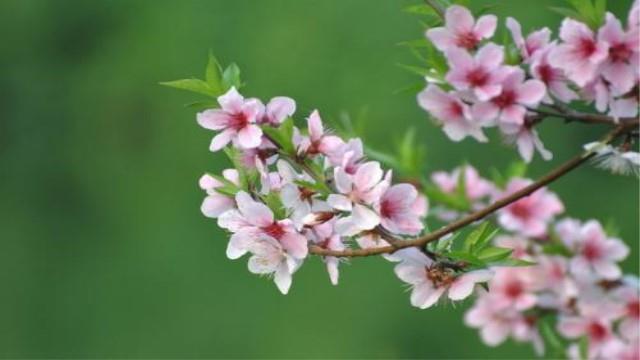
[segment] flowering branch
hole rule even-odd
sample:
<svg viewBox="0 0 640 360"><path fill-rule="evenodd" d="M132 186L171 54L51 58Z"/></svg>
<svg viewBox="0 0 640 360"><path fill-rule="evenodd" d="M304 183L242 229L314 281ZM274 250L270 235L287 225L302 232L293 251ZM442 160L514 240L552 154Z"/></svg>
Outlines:
<svg viewBox="0 0 640 360"><path fill-rule="evenodd" d="M558 333L567 339L589 336L589 351L570 357L595 358L607 353L622 358L640 344L637 331L640 323L640 293L623 278L618 264L630 251L621 240L609 237L597 220L582 222L572 219L554 220L565 210L561 200L545 187L590 160L616 173L640 173L640 153L633 151L638 139L638 116L640 4L637 0L629 14L626 29L614 15L607 13L603 1L572 0L573 12L587 20L581 22L569 17L563 21L558 40L551 40L551 29L544 28L524 37L518 22L510 17L505 20L514 44L492 42L498 18L490 14L475 19L469 10L456 4L445 9L438 0L425 0L425 4L410 7L415 12L440 17L426 33L425 43L409 42L416 52L427 47L426 69L417 68L428 84L416 99L454 142L470 136L480 142L488 141L483 129L494 127L509 141L516 144L522 158L530 163L536 149L546 161L553 156L542 144L535 127L549 116L572 122L607 125L614 128L599 141L584 145L585 151L534 181L524 178L524 163L496 175L493 182L482 178L471 165L433 173L430 182L393 183L391 170L383 170L381 162L423 180L413 136L405 136L396 157L369 149L367 158L360 138L344 139L325 129L317 109L306 117L306 127L297 128L293 117L296 112L296 101L280 95L265 103L256 98L246 98L237 91L243 85L238 67L232 64L224 70L212 55L204 79L184 79L163 84L216 98L199 104L198 124L216 133L209 148L213 152L223 150L234 166L218 175L204 174L198 184L207 193L200 210L230 234L226 254L230 260L248 255L248 268L251 273L271 276L281 293L288 294L294 274L310 255L321 255L333 284L338 284L340 259L378 255L395 263L395 275L412 287L411 304L422 309L433 306L443 295L456 302L476 293L478 299L465 318L468 326L480 328L484 342L497 346L508 337L533 343L539 353L544 352L541 334L562 353L566 346L552 337ZM425 219L431 215L448 224L425 234ZM594 105L598 113L583 113L569 107L575 100ZM547 322L553 316L559 321L554 331ZM575 352L576 342L568 350ZM491 221L481 221L495 214Z"/></svg>
<svg viewBox="0 0 640 360"><path fill-rule="evenodd" d="M431 242L435 241L483 218L508 205L517 201L522 198L527 196L570 172L596 155L596 151L585 151L585 152L569 160L551 171L533 183L493 203L486 207L472 213L435 231L415 239L402 241L394 238L394 245L375 248L353 249L348 249L340 251L331 250L315 246L309 248L310 253L323 256L344 257L363 257L395 252L401 249L409 247L422 247ZM620 136L628 133L637 128L639 123L637 119L633 120L617 126L614 130L607 134L600 142L604 144L608 144Z"/></svg>

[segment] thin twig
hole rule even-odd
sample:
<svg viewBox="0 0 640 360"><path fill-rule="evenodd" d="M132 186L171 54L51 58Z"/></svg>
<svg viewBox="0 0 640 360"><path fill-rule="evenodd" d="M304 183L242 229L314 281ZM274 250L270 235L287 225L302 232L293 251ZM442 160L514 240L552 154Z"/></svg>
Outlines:
<svg viewBox="0 0 640 360"><path fill-rule="evenodd" d="M522 198L527 196L570 172L594 156L595 152L591 151L587 151L571 159L558 167L528 186L505 197L495 202L484 208L474 212L435 231L415 239L395 242L395 246L388 246L372 248L356 249L350 249L339 251L324 249L317 246L311 246L309 250L313 254L325 256L342 257L360 257L376 255L387 253L392 253L400 249L410 247L422 247L431 242L439 239L481 219L510 204ZM638 126L638 119L636 121L619 125L600 141L605 144L609 143L618 137L634 129Z"/></svg>
<svg viewBox="0 0 640 360"><path fill-rule="evenodd" d="M620 124L631 123L635 121L635 118L620 118L616 120L612 117L599 114L576 112L572 110L565 110L562 112L551 111L542 109L538 109L528 108L529 111L546 116L551 116L565 119L569 121L575 121L592 124L607 124L613 126Z"/></svg>

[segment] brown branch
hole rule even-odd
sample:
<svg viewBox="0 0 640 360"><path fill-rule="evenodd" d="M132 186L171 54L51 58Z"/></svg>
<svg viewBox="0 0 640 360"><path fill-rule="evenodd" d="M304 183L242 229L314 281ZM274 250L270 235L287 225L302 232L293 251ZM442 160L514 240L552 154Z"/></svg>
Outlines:
<svg viewBox="0 0 640 360"><path fill-rule="evenodd" d="M435 231L420 237L411 240L395 241L394 246L388 246L372 248L356 249L350 249L339 251L324 249L317 246L311 246L309 250L312 254L325 256L344 257L360 257L376 255L387 253L392 253L400 249L410 247L422 247L431 242L437 240L466 226L482 219L500 209L522 198L527 196L570 172L594 156L595 152L591 151L587 151L573 158L556 168L528 186L505 197L495 202L484 208L474 212ZM635 121L621 124L603 138L601 142L607 144L622 135L636 128L639 124L637 118Z"/></svg>
<svg viewBox="0 0 640 360"><path fill-rule="evenodd" d="M562 112L558 112L541 109L534 109L530 108L527 110L541 115L562 118L568 121L575 121L592 124L607 124L613 126L620 124L627 124L632 123L637 119L633 118L620 118L616 121L613 117L599 114L577 112L570 109L562 109Z"/></svg>

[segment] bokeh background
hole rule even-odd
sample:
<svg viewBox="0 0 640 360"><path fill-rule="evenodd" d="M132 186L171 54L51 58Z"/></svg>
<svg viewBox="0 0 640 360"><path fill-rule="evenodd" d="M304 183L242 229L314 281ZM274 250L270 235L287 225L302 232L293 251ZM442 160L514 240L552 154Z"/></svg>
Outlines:
<svg viewBox="0 0 640 360"><path fill-rule="evenodd" d="M365 140L384 151L409 127L416 127L421 141L428 145L427 170L449 169L466 160L486 173L490 167L504 167L517 158L516 152L500 144L452 143L426 117L411 94L393 94L396 90L416 81L416 77L395 65L413 61L408 51L396 43L423 36L417 17L401 11L410 1L390 0L94 0L4 0L0 2L0 303L0 357L97 357L356 358L532 358L530 346L509 343L497 349L485 348L475 331L462 325L462 315L468 304L446 304L425 312L411 307L403 285L394 276L391 265L380 259L359 259L343 267L340 287L331 286L320 260L314 257L296 274L290 295L281 296L271 281L248 274L245 262L225 259L226 238L213 221L200 215L201 192L196 181L204 171L219 171L227 165L223 155L207 152L211 133L196 126L194 111L181 106L198 97L156 85L160 81L202 75L209 48L224 62L237 61L248 84L243 92L264 98L284 94L297 98L302 115L317 107L330 124L343 112L366 113ZM638 180L615 176L587 166L551 186L564 200L569 213L580 218L613 219L634 252L624 264L626 271L638 273ZM542 124L542 137L556 157L550 164L536 158L529 171L535 177L574 153L605 130L596 126L567 126L553 121ZM546 10L560 1L473 1L474 8L497 3L496 13L521 18L525 30L545 25L557 29L561 17ZM625 17L630 1L609 1L614 12Z"/></svg>

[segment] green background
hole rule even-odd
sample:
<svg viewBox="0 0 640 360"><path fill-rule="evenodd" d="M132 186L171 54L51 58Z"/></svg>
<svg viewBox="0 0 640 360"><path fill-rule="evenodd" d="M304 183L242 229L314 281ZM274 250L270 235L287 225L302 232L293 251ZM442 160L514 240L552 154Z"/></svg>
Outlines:
<svg viewBox="0 0 640 360"><path fill-rule="evenodd" d="M378 148L390 150L392 141L413 125L428 148L427 170L450 169L466 159L487 174L489 167L506 167L518 154L496 141L484 145L469 141L453 144L429 121L411 94L394 95L394 91L420 79L395 65L413 62L408 50L395 44L423 36L417 17L400 11L409 1L337 0L130 1L5 0L0 2L0 324L0 357L225 357L306 358L475 357L508 358L534 356L529 345L506 344L495 350L482 345L476 331L463 326L462 315L468 304L445 304L424 312L410 306L405 288L394 276L391 265L380 259L357 259L342 268L340 287L331 286L320 260L312 257L296 274L290 295L281 296L272 282L247 273L245 260L232 262L225 258L226 238L213 221L200 215L201 192L196 183L203 171L219 171L227 165L222 154L210 154L208 146L212 133L197 127L194 112L181 106L195 97L156 85L160 81L202 75L209 48L224 62L237 61L248 84L243 93L267 99L275 95L289 95L298 100L300 117L317 107L331 125L343 110L353 114L368 111L364 139ZM623 266L628 271L638 268L638 182L630 177L614 177L587 165L551 186L564 200L570 215L581 218L614 219L633 252ZM537 177L605 131L601 126L564 125L554 120L542 124L541 135L556 157L551 163L535 158L529 175ZM506 14L521 18L525 30L549 24L555 31L561 18L546 9L560 1L473 1L474 6L497 2L502 33ZM630 1L610 1L624 18Z"/></svg>

